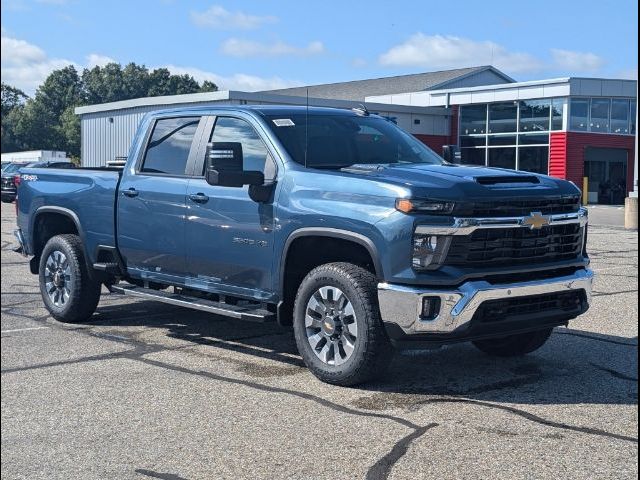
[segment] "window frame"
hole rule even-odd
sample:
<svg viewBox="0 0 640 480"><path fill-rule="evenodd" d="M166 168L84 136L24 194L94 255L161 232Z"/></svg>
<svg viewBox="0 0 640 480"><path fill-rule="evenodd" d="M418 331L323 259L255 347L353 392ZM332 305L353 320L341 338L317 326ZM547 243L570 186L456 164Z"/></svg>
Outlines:
<svg viewBox="0 0 640 480"><path fill-rule="evenodd" d="M187 168L189 178L200 179L206 178L203 173L206 162L206 149L210 139L215 130L215 126L218 118L231 118L246 122L254 131L261 141L267 152L268 156L274 167L274 173L273 178L269 183L265 178L265 184L277 183L280 166L277 160L279 157L270 144L250 120L234 112L225 112L215 113L202 117L207 119L206 123L200 138L199 149L195 152L194 159L190 167Z"/></svg>
<svg viewBox="0 0 640 480"><path fill-rule="evenodd" d="M199 141L203 124L204 115L200 114L192 115L181 115L163 116L155 118L146 133L144 141L136 162L134 171L135 175L144 176L164 177L175 178L189 178L189 168L192 161L192 157L199 148ZM179 119L186 119L188 118L198 118L198 123L189 150L183 174L166 173L156 172L147 172L142 170L147 154L149 145L156 127L159 122L164 120Z"/></svg>

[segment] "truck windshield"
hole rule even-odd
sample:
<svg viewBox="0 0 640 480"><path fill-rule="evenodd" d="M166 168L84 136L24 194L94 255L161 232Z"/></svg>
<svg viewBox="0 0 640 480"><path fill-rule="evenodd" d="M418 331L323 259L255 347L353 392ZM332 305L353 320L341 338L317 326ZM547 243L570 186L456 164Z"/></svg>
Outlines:
<svg viewBox="0 0 640 480"><path fill-rule="evenodd" d="M307 166L313 168L340 169L356 165L379 165L416 163L440 165L445 161L416 138L400 129L393 123L377 116L337 115L312 113L308 116L303 113L291 115L266 115L270 127L294 161L300 164Z"/></svg>

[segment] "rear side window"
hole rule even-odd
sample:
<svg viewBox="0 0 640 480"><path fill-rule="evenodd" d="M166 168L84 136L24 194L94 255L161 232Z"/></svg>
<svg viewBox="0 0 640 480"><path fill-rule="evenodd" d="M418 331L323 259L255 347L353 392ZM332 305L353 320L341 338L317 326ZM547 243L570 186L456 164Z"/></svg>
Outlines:
<svg viewBox="0 0 640 480"><path fill-rule="evenodd" d="M156 173L178 175L184 175L191 146L200 118L195 116L185 118L171 118L158 120L155 125L149 142L147 146L141 172Z"/></svg>

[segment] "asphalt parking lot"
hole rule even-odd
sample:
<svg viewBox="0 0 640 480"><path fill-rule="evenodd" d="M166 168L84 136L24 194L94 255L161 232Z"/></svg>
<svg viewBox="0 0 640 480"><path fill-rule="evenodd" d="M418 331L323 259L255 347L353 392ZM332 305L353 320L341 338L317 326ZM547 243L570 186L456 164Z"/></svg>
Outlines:
<svg viewBox="0 0 640 480"><path fill-rule="evenodd" d="M536 478L638 478L637 343L638 339L638 234L615 227L592 225L588 241L597 278L592 309L567 328L559 328L542 350L520 359L490 359L467 344L397 355L385 378L361 388L338 388L318 382L302 365L290 331L275 326L244 323L163 304L130 300L105 293L91 323L67 326L50 319L42 305L36 278L28 272L27 260L12 251L13 205L2 204L1 345L1 383L2 479L54 479L130 478L134 479L285 478L299 479Z"/></svg>

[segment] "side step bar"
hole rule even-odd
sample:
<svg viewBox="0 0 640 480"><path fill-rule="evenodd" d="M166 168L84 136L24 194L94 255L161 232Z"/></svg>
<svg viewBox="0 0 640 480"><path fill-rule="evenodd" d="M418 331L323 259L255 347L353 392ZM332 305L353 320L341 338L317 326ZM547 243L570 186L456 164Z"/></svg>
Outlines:
<svg viewBox="0 0 640 480"><path fill-rule="evenodd" d="M162 291L130 285L113 285L110 290L114 293L133 296L146 299L179 306L243 320L264 323L276 320L276 314L265 309L253 305L247 306L229 304L180 294Z"/></svg>

